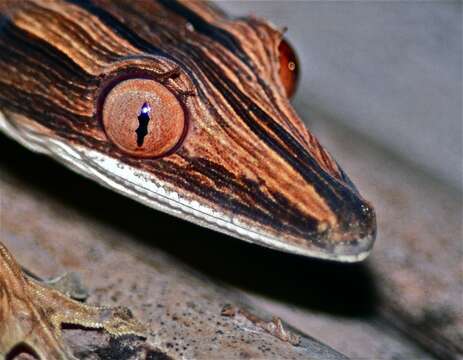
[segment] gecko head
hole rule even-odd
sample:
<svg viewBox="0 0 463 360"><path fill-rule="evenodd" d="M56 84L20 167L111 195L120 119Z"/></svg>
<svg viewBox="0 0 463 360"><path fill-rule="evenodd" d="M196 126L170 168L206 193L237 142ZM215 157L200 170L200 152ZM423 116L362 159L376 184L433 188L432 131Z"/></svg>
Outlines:
<svg viewBox="0 0 463 360"><path fill-rule="evenodd" d="M32 55L54 70L48 73L49 89L56 101L37 99L34 113L22 113L12 100L8 110L38 134L34 149L50 153L74 169L115 190L154 208L244 240L279 250L319 258L349 262L360 261L367 256L374 242L376 230L375 212L333 158L310 132L292 108L289 99L295 88L297 65L294 55L280 32L266 22L255 18L229 19L219 10L204 2L159 1L155 2L103 2L96 5L90 1L69 1L64 4L29 5L35 9L15 13L14 20L3 29L18 44L31 43ZM61 5L60 13L70 15L61 19L62 28L36 26L41 23L47 23ZM14 61L26 73L40 75L40 68L29 62ZM80 26L79 35L67 22L77 22ZM65 30L69 32L65 38L56 35ZM34 136L28 135L29 146Z"/></svg>

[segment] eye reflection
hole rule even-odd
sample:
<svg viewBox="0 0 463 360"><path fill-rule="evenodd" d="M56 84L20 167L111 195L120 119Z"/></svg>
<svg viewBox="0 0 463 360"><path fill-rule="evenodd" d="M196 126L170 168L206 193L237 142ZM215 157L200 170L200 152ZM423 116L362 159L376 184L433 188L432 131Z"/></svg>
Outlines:
<svg viewBox="0 0 463 360"><path fill-rule="evenodd" d="M145 136L148 134L148 124L150 120L149 114L151 110L151 108L149 104L145 102L142 107L140 113L138 117L139 125L137 129L135 131L137 135L137 144L140 148L143 144Z"/></svg>

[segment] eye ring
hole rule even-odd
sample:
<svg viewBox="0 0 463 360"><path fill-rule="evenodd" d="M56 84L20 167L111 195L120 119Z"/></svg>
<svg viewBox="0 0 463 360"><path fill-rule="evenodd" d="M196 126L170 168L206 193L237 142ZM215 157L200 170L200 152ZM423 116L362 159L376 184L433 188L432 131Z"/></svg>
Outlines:
<svg viewBox="0 0 463 360"><path fill-rule="evenodd" d="M160 78L159 74L152 74L148 72L127 69L124 73L109 77L102 82L100 94L97 99L97 117L109 141L119 150L128 155L139 158L149 158L156 159L170 155L176 152L184 142L189 128L188 112L183 99L165 85L165 78Z"/></svg>

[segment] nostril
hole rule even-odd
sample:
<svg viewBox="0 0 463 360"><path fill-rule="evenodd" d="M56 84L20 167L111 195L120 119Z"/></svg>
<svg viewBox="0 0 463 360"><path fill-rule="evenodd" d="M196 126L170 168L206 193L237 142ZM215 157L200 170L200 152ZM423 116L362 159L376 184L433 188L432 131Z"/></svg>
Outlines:
<svg viewBox="0 0 463 360"><path fill-rule="evenodd" d="M366 242L373 242L376 236L376 215L372 206L364 200L363 202L354 208L345 209L345 211L338 214L338 221L337 225L329 230L326 235L334 246L349 244L350 247L355 248L356 244L360 244L361 241L364 246Z"/></svg>
<svg viewBox="0 0 463 360"><path fill-rule="evenodd" d="M353 239L358 238L360 239L366 237L375 237L376 233L376 215L374 210L372 206L366 202L363 202L360 206L359 210L352 219L350 224L348 224L348 231L349 236Z"/></svg>
<svg viewBox="0 0 463 360"><path fill-rule="evenodd" d="M366 203L365 203L361 205L361 211L363 215L363 218L359 221L361 221L361 226L360 226L364 236L370 235L374 237L376 236L376 214L373 208L370 204Z"/></svg>
<svg viewBox="0 0 463 360"><path fill-rule="evenodd" d="M376 239L376 216L372 207L367 204L363 205L360 212L362 215L350 219L350 221L346 222L328 235L332 245L331 250L337 259L341 261L352 262L360 261L366 258L370 252Z"/></svg>

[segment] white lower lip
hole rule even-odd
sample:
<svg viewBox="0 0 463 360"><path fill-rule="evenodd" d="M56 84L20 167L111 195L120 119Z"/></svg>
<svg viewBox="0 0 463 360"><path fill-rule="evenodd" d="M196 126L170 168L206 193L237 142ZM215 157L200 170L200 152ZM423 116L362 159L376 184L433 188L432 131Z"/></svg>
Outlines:
<svg viewBox="0 0 463 360"><path fill-rule="evenodd" d="M243 224L239 219L228 216L211 208L185 198L176 192L169 190L168 184L164 184L147 173L122 163L115 159L96 151L90 150L81 146L67 144L59 139L51 138L29 128L13 126L0 111L0 130L33 151L47 154L71 169L109 188L148 206L180 218L249 242L286 252L311 257L344 262L357 262L366 258L370 251L372 239L367 237L358 241L358 249L367 249L359 253L354 253L353 248L338 246L333 253L321 251L316 248L308 249L289 244L281 240L264 234L258 230Z"/></svg>

